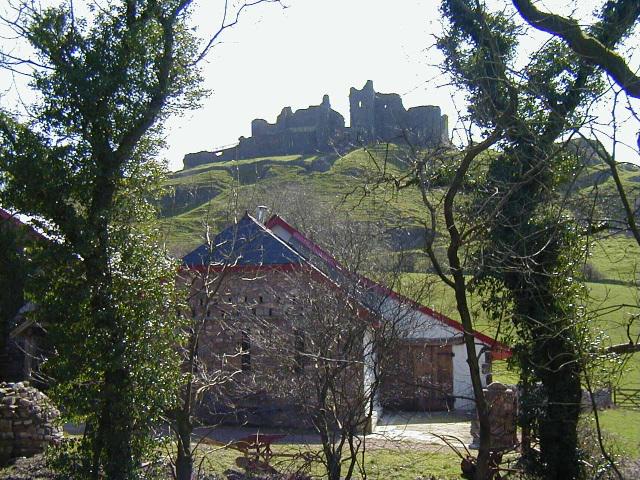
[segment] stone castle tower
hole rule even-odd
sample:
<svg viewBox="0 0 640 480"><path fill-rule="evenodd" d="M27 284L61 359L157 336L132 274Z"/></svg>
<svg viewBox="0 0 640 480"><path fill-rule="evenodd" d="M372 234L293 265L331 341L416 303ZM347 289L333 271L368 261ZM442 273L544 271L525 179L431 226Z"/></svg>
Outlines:
<svg viewBox="0 0 640 480"><path fill-rule="evenodd" d="M394 93L386 94L375 92L372 81L368 80L361 91L351 87L349 96L350 102L350 125L352 138L364 145L377 141L384 142L408 142L416 146L428 146L448 141L448 119L446 115L442 115L439 106L425 106L413 107L408 110L404 108L400 95Z"/></svg>
<svg viewBox="0 0 640 480"><path fill-rule="evenodd" d="M418 147L426 147L448 142L448 119L437 106L422 106L405 109L400 95L393 93L387 94L375 92L372 81L368 80L362 89L351 88L349 93L350 111L350 127L346 127L343 116L331 108L329 96L324 94L321 104L294 111L289 107L284 107L273 125L262 119L256 119L251 122L252 137L241 137L237 146L213 152L203 152L188 154L183 158L186 169L200 164L237 159L298 154L345 152L352 148L378 142L406 143Z"/></svg>

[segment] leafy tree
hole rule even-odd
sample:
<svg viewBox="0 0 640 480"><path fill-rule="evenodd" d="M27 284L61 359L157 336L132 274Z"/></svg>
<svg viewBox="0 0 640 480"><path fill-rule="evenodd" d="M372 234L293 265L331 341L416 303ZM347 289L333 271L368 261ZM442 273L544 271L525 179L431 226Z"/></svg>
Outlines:
<svg viewBox="0 0 640 480"><path fill-rule="evenodd" d="M25 252L25 244L27 237L24 230L13 224L10 219L0 218L0 272L3 272L0 276L0 320L2 339L2 352L6 348L10 327L10 322L25 303L25 288L31 263ZM3 371L1 375L3 380L11 380L9 372Z"/></svg>
<svg viewBox="0 0 640 480"><path fill-rule="evenodd" d="M28 123L20 123L3 112L0 118L0 193L3 203L41 218L60 241L50 247L47 282L40 289L41 312L56 352L46 366L55 383L54 393L70 416L86 420L86 430L82 444L84 476L88 471L95 479L103 470L108 478L132 478L148 445L149 434L163 407L173 401L178 371L174 346L177 340L170 301L174 264L163 254L156 231L150 226L155 213L151 205L162 169L152 158L160 144L159 122L174 110L194 106L198 95L199 73L192 60L196 55L196 43L185 25L190 1L149 1L116 2L94 10L89 18L80 18L71 3L36 11L25 4L13 26L32 46L37 56L32 85L41 94L39 102L32 106Z"/></svg>
<svg viewBox="0 0 640 480"><path fill-rule="evenodd" d="M40 287L41 313L47 323L56 354L47 367L56 385L53 391L71 417L84 418L87 427L82 442L82 473L117 479L133 477L148 444L151 428L163 410L174 403L179 370L176 348L178 326L172 304L175 266L164 254L154 223L154 203L163 169L153 158L162 142L162 122L171 113L196 106L201 94L198 64L217 43L222 31L237 24L243 10L259 3L280 3L276 0L257 0L237 5L222 1L222 20L200 51L187 22L193 0L127 0L87 6L87 15L82 17L70 2L42 9L24 1L16 10L16 20L1 19L35 50L34 58L19 59L9 51L2 51L2 67L13 70L31 66L32 87L40 94L39 101L29 107L29 120L22 123L4 111L0 113L0 200L20 211L36 215L59 241L49 249L48 281Z"/></svg>
<svg viewBox="0 0 640 480"><path fill-rule="evenodd" d="M448 31L438 44L447 56L446 67L456 83L467 90L472 121L483 130L500 130L499 151L489 166L486 189L477 196L487 240L477 252L483 281L479 284L490 291L505 291L511 303L511 318L521 340L517 350L525 384L541 381L545 400L537 412L541 452L538 464L546 478L578 478L581 474L576 434L580 400L581 350L581 333L577 327L579 286L573 280L579 254L578 227L562 215L562 208L553 203L566 168L557 139L583 122L584 108L600 90L595 67L557 42L551 42L534 54L528 66L520 70L514 67L519 28L504 12L492 13L483 3L463 0L443 2L443 12L448 22ZM605 2L596 25L588 32L606 48L613 49L630 31L640 14L638 2Z"/></svg>

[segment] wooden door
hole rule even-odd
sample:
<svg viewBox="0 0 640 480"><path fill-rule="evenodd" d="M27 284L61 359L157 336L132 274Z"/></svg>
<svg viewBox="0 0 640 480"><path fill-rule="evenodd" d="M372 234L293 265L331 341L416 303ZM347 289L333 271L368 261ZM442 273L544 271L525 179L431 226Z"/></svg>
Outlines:
<svg viewBox="0 0 640 480"><path fill-rule="evenodd" d="M453 381L452 345L431 345L413 342L404 342L387 355L383 368L383 377L381 391L381 398L384 408L415 411L432 411L447 410L452 407Z"/></svg>
<svg viewBox="0 0 640 480"><path fill-rule="evenodd" d="M450 408L453 391L453 372L452 349L451 345L438 346L434 345L414 345L410 346L413 363L413 377L415 384L415 392L414 409L421 411L431 411L446 410Z"/></svg>

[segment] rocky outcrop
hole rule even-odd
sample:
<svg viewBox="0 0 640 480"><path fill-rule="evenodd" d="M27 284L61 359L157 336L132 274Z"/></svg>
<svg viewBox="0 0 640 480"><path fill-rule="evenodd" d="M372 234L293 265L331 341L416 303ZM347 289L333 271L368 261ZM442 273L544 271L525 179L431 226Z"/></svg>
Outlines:
<svg viewBox="0 0 640 480"><path fill-rule="evenodd" d="M29 386L28 382L8 383L1 382L0 387L0 464L5 465L11 458L29 457L42 452L50 444L58 444L62 439L62 429L55 423L59 415L59 411L52 405L47 396L35 388Z"/></svg>

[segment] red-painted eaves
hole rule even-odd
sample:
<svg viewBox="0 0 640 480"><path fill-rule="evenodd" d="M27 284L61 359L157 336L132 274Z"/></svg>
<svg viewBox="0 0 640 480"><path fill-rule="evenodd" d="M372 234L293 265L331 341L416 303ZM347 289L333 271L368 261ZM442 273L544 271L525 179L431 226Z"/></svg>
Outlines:
<svg viewBox="0 0 640 480"><path fill-rule="evenodd" d="M367 287L385 295L411 307L455 329L464 333L464 328L461 323L412 300L366 277L359 275L359 280L364 283ZM343 271L347 271L331 255L277 215L273 215L264 225L269 229L278 226L282 228L286 231L296 240L325 261L332 267ZM491 347L494 359L505 359L511 356L511 351L508 346L480 332L473 332L474 337L483 343Z"/></svg>
<svg viewBox="0 0 640 480"><path fill-rule="evenodd" d="M12 214L1 208L0 209L0 223L5 221L9 222L15 226L20 228L24 228L28 236L38 240L47 240L47 238L31 226L23 222L13 214Z"/></svg>

